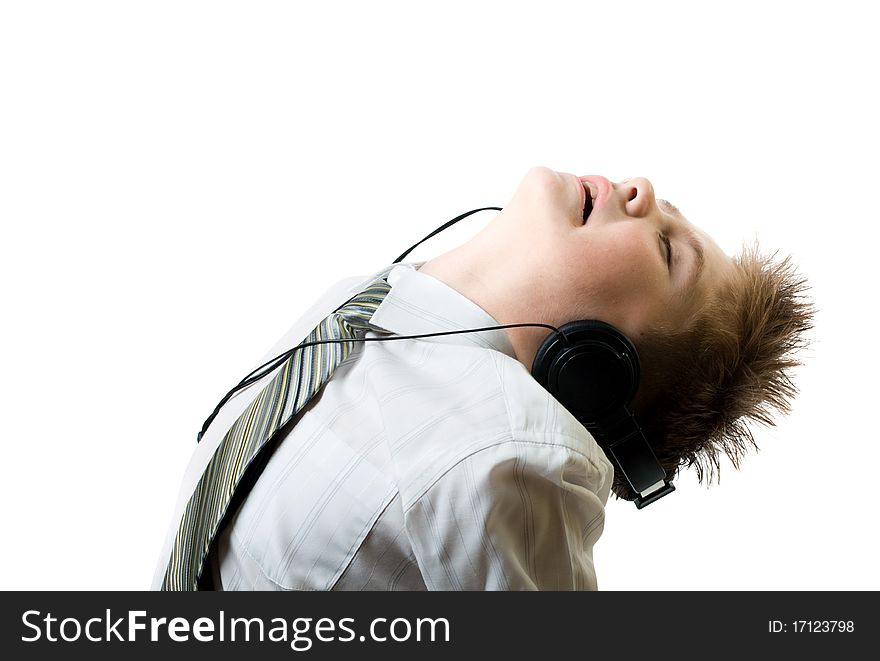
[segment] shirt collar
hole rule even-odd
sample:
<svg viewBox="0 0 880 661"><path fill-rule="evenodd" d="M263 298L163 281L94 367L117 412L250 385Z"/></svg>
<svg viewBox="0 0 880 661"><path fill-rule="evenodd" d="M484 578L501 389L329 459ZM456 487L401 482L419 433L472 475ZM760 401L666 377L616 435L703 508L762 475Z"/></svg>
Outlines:
<svg viewBox="0 0 880 661"><path fill-rule="evenodd" d="M417 271L425 262L397 264L388 274L387 281L392 287L371 318L370 324L400 335L407 335L468 329L499 325L495 319L475 303L437 278ZM425 341L434 341L444 343L474 345L499 351L515 359L515 353L507 335L502 328L489 331L421 338Z"/></svg>

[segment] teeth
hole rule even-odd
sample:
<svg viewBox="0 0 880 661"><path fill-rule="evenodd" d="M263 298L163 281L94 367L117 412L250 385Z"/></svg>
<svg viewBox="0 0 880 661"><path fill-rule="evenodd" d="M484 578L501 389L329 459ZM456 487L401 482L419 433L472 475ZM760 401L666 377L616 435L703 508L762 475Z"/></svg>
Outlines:
<svg viewBox="0 0 880 661"><path fill-rule="evenodd" d="M596 201L595 200L597 196L597 191L594 187L594 185L589 182L582 182L584 187L588 193L592 201Z"/></svg>

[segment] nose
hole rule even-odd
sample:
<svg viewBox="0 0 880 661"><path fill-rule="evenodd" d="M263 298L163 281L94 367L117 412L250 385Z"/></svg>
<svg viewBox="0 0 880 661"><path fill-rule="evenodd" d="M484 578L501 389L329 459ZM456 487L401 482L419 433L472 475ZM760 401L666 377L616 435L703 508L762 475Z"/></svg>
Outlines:
<svg viewBox="0 0 880 661"><path fill-rule="evenodd" d="M649 214L656 205L653 186L649 180L643 177L638 177L624 180L615 186L623 197L626 213L631 216L636 217L643 217Z"/></svg>

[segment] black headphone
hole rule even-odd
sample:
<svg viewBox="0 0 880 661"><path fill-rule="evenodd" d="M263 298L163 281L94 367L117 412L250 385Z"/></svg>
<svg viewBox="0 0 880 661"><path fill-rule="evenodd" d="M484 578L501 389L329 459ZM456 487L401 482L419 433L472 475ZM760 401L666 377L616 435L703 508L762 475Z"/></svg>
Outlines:
<svg viewBox="0 0 880 661"><path fill-rule="evenodd" d="M633 500L639 509L674 491L675 487L671 483L629 408L639 386L640 366L638 355L632 342L621 332L609 324L596 320L580 320L564 324L556 334L550 334L538 348L531 371L532 376L588 429L636 494Z"/></svg>
<svg viewBox="0 0 880 661"><path fill-rule="evenodd" d="M299 349L317 343L387 341L476 332L512 327L537 326L548 328L554 331L543 341L534 358L531 374L550 394L585 426L636 494L633 500L639 509L676 490L629 409L639 385L640 367L638 355L632 342L621 332L607 323L596 320L581 320L567 323L558 328L545 324L513 324L455 331L376 338L326 340L300 344L268 361L254 370L224 397L204 423L198 437L198 442L224 404L239 390L260 379ZM393 263L398 263L418 245L467 216L483 210L503 210L498 207L486 207L470 211L447 222L400 255Z"/></svg>

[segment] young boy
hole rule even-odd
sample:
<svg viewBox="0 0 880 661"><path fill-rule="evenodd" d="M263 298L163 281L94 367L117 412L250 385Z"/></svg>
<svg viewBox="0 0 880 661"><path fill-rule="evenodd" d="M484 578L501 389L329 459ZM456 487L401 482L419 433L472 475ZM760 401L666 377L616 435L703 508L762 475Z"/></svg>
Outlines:
<svg viewBox="0 0 880 661"><path fill-rule="evenodd" d="M329 590L577 590L598 588L591 550L602 532L608 492L630 499L636 496L586 428L531 376L531 368L548 329L533 326L356 345L357 358L345 360L304 408L277 432L262 472L241 493L213 540L199 586L220 589ZM732 259L667 201L656 199L650 182L640 177L613 184L601 176L579 177L537 166L528 172L509 204L472 240L427 262L394 266L386 276L390 289L373 312L366 337L421 334L520 323L559 325L592 318L615 326L635 344L642 376L631 408L669 479L686 464L712 475L723 452L736 464L753 439L744 423L750 419L771 423L771 410L787 411L795 390L789 378L813 312L803 296L804 284L786 260L775 264L752 248ZM168 579L176 570L172 545L190 496L224 434L272 378L268 375L230 399L209 426L192 459L153 586L177 589ZM300 343L321 320L375 280L375 275L341 282L324 295L267 355L268 359Z"/></svg>

